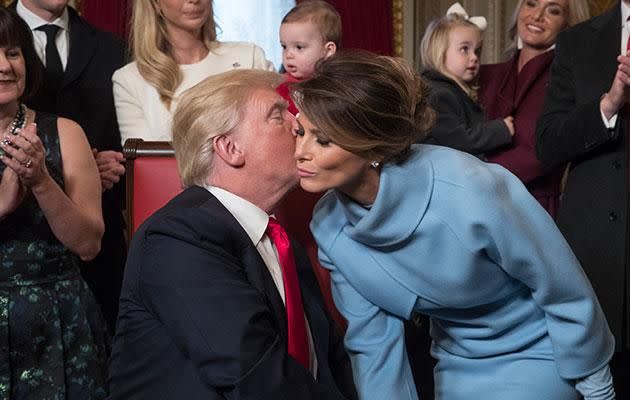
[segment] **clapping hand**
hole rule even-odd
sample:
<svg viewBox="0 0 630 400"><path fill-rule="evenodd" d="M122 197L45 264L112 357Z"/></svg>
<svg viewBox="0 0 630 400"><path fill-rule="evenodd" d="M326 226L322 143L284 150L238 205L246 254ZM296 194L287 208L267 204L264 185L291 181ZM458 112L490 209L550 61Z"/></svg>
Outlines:
<svg viewBox="0 0 630 400"><path fill-rule="evenodd" d="M0 142L0 146L6 154L1 159L4 164L16 173L21 183L26 187L31 188L44 181L48 176L48 171L45 164L45 148L38 135L36 124L32 123L23 129L16 135L5 135Z"/></svg>

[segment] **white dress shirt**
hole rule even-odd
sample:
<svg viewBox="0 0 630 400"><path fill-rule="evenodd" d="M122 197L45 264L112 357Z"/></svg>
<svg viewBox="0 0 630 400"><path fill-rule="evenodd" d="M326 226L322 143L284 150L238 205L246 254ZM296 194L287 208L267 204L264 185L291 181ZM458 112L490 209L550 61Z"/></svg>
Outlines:
<svg viewBox="0 0 630 400"><path fill-rule="evenodd" d="M61 28L57 34L55 43L59 53L64 72L68 63L69 43L69 17L67 7L64 10L63 14L58 18L51 22L47 21L43 19L26 8L21 0L18 0L16 8L17 13L27 24L32 31L34 42L35 51L44 65L46 65L46 56L45 49L47 41L46 35L43 31L35 30L40 26L48 24L59 26Z"/></svg>
<svg viewBox="0 0 630 400"><path fill-rule="evenodd" d="M278 260L278 253L272 241L265 233L269 220L269 216L266 212L250 202L232 193L220 188L213 186L209 186L205 188L218 199L235 218L245 231L255 246L270 273L284 304L285 302L285 294L281 267ZM310 328L308 324L308 319L305 315L309 346L310 360L310 370L316 377L317 369L317 361Z"/></svg>

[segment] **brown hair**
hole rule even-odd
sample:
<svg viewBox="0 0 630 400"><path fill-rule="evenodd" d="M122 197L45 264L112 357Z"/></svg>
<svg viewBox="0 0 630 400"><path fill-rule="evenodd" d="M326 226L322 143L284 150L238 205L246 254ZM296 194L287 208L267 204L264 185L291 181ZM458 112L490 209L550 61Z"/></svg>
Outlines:
<svg viewBox="0 0 630 400"><path fill-rule="evenodd" d="M245 107L255 90L263 88L272 90L279 85L282 80L282 76L274 72L250 69L237 69L211 76L184 92L177 105L173 120L173 138L172 143L175 153L181 178L185 188L194 185L204 186L211 171L211 163L213 155L213 141L215 137L228 134L236 128L241 120Z"/></svg>
<svg viewBox="0 0 630 400"><path fill-rule="evenodd" d="M461 15L451 13L431 21L426 30L421 42L420 49L421 59L423 68L436 71L452 80L470 97L475 100L477 96L476 87L465 82L460 78L451 73L447 68L445 64L447 51L449 46L449 37L452 30L457 27L463 27L475 29L482 35L481 29Z"/></svg>
<svg viewBox="0 0 630 400"><path fill-rule="evenodd" d="M322 0L302 1L290 10L282 19L281 24L288 23L309 21L314 23L317 27L325 42L334 42L338 49L341 45L342 32L341 17L334 7L327 2Z"/></svg>
<svg viewBox="0 0 630 400"><path fill-rule="evenodd" d="M397 162L405 158L412 144L423 140L435 117L434 111L427 105L427 85L406 61L400 58L381 56L365 51L339 52L317 63L314 78L294 85L293 98L297 106L325 135L342 148L369 160L377 160Z"/></svg>
<svg viewBox="0 0 630 400"><path fill-rule="evenodd" d="M42 70L39 66L40 62L34 47L32 34L30 29L26 23L19 17L15 11L0 7L0 47L19 47L22 53L25 64L25 86L23 94L20 96L20 100L24 101L36 94L42 82L43 78Z"/></svg>

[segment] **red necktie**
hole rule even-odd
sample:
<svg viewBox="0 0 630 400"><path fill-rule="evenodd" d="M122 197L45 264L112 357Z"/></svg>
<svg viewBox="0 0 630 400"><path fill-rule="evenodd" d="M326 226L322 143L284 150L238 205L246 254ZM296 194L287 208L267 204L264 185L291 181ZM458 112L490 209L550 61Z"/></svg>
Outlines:
<svg viewBox="0 0 630 400"><path fill-rule="evenodd" d="M306 368L310 368L309 359L309 349L306 328L306 324L294 257L291 245L285 230L282 227L275 219L270 217L266 231L267 235L271 238L276 247L282 272L285 294L285 301L287 314L288 334L288 353L292 356Z"/></svg>

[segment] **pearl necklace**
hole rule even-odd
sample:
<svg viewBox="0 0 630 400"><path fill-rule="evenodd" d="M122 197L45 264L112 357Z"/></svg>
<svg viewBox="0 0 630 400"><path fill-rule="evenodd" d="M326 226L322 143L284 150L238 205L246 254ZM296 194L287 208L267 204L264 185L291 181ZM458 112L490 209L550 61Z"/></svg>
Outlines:
<svg viewBox="0 0 630 400"><path fill-rule="evenodd" d="M12 135L16 135L26 126L28 118L26 111L26 107L23 103L19 103L18 108L14 117L12 121L7 128L7 133ZM0 148L0 156L4 156L6 153ZM7 139L2 139L5 144L10 144L10 141L6 140Z"/></svg>

